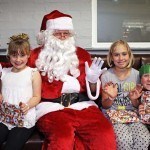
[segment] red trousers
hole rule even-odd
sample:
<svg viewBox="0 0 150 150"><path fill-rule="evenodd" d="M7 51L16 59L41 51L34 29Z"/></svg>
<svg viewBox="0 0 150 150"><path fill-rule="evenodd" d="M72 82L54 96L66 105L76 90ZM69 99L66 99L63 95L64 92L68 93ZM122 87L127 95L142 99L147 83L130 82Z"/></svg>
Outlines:
<svg viewBox="0 0 150 150"><path fill-rule="evenodd" d="M45 136L45 141L43 145L43 150L116 150L116 146L115 137L112 125L111 124L104 116L98 108L94 106L81 110L76 110L65 108L64 110L54 111L56 112L51 112L45 115L38 120L37 125L39 129Z"/></svg>

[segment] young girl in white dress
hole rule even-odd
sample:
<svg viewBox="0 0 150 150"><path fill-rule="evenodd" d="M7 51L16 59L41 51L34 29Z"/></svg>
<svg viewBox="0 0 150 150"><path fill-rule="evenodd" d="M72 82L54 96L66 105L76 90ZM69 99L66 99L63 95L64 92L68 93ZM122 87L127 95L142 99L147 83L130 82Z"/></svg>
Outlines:
<svg viewBox="0 0 150 150"><path fill-rule="evenodd" d="M27 35L22 33L23 34L15 35L11 37L10 36L10 41L8 44L8 53L7 53L9 60L12 65L12 67L6 68L1 69L1 82L0 105L0 144L1 144L6 141L4 149L7 150L22 150L23 147L25 143L33 132L36 121L36 119L35 106L40 102L41 96L41 78L39 73L36 68L31 68L27 66L27 62L30 55L30 48L29 39Z"/></svg>

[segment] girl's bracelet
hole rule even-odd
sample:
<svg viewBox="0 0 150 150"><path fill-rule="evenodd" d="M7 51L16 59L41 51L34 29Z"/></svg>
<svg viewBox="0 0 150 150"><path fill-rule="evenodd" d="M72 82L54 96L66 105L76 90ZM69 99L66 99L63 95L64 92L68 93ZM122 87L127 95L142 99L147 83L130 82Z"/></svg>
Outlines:
<svg viewBox="0 0 150 150"><path fill-rule="evenodd" d="M108 99L109 100L114 101L112 100L116 99L109 96Z"/></svg>
<svg viewBox="0 0 150 150"><path fill-rule="evenodd" d="M28 111L30 109L29 104L25 103L25 104L28 108L27 107Z"/></svg>

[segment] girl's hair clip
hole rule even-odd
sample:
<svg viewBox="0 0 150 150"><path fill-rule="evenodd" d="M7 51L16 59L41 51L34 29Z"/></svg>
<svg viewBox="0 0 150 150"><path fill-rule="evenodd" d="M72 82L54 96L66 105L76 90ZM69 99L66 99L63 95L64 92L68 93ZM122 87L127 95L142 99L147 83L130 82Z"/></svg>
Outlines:
<svg viewBox="0 0 150 150"><path fill-rule="evenodd" d="M11 36L10 39L10 41L14 41L23 40L28 40L29 38L27 34L23 33L20 34Z"/></svg>

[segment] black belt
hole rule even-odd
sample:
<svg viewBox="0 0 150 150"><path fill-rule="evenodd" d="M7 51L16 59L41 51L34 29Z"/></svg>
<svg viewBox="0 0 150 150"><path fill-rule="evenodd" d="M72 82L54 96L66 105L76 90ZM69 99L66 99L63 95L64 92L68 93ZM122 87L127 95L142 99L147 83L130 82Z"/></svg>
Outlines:
<svg viewBox="0 0 150 150"><path fill-rule="evenodd" d="M61 97L54 99L48 99L42 98L41 101L44 102L48 102L59 103L63 105L65 107L67 107L72 104L78 102L85 101L89 101L89 99L87 95L86 94L72 93L63 93L61 96Z"/></svg>

